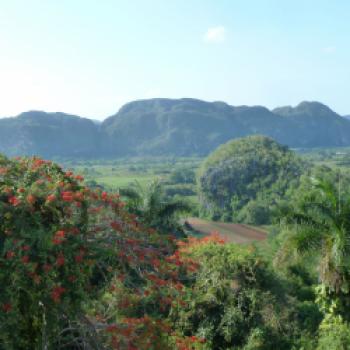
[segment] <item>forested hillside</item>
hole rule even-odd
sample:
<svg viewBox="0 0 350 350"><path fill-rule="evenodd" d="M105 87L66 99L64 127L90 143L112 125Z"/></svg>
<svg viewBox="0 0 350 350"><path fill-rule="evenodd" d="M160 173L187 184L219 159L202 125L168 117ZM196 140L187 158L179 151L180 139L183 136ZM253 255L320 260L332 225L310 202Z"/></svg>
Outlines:
<svg viewBox="0 0 350 350"><path fill-rule="evenodd" d="M268 136L283 144L296 148L350 146L350 121L346 118L342 117L323 104L315 102L304 102L295 107L281 107L271 111L261 106L244 106L234 107L222 102L208 102L187 98L185 99L152 99L131 102L122 107L119 112L100 123L87 119L61 113L48 113L37 111L23 113L16 117L0 119L0 151L8 155L38 155L46 157L111 157L145 155L167 156L172 155L181 156L206 155L220 145L232 139L249 135L258 134Z"/></svg>
<svg viewBox="0 0 350 350"><path fill-rule="evenodd" d="M27 155L39 155L50 158L55 157L93 157L99 155L99 131L94 122L88 119L62 113L48 113L37 111L33 111L20 114L14 118L8 118L0 119L0 152L10 156Z"/></svg>

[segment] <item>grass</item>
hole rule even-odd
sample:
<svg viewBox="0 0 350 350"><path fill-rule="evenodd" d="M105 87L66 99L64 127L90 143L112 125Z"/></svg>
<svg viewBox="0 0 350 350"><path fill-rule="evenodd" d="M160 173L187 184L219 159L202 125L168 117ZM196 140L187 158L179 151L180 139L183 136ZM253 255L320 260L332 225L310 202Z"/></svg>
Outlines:
<svg viewBox="0 0 350 350"><path fill-rule="evenodd" d="M99 176L95 176L93 179L98 183L102 185L105 185L114 189L119 188L128 187L136 181L142 186L140 187L144 187L153 180L157 178L157 176L153 175L147 175L139 174L141 175L129 174L123 174L119 175L115 174L116 175Z"/></svg>
<svg viewBox="0 0 350 350"><path fill-rule="evenodd" d="M62 164L66 169L72 169L74 173L83 175L87 181L93 181L109 190L113 190L129 186L137 181L143 187L154 180L157 179L168 181L171 172L177 169L187 168L194 169L198 167L201 161L201 158L140 158L98 160L91 160L67 161ZM198 203L196 196L186 196L187 199L194 203Z"/></svg>

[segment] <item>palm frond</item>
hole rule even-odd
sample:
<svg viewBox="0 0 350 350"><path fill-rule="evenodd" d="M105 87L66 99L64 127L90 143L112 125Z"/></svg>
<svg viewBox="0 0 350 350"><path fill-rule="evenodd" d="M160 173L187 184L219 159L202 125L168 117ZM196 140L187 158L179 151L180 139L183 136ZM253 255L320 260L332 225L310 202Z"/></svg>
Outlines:
<svg viewBox="0 0 350 350"><path fill-rule="evenodd" d="M142 197L141 196L140 192L135 189L136 188L130 187L126 187L128 188L123 188L119 189L119 194L122 196L132 200L136 200L140 201Z"/></svg>
<svg viewBox="0 0 350 350"><path fill-rule="evenodd" d="M324 233L317 228L309 225L297 225L295 232L290 238L289 243L291 248L296 250L297 253L302 254L308 253L310 252L319 253L322 246L322 242L324 237Z"/></svg>
<svg viewBox="0 0 350 350"><path fill-rule="evenodd" d="M158 215L164 218L173 216L175 213L179 213L190 212L192 208L191 207L189 203L181 201L175 201L177 202L173 202L165 204L160 210Z"/></svg>

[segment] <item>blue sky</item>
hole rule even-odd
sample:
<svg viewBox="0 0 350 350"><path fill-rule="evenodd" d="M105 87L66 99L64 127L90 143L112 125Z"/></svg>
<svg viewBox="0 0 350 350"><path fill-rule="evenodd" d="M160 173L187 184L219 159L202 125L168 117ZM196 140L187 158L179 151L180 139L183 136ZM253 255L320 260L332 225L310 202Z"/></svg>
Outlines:
<svg viewBox="0 0 350 350"><path fill-rule="evenodd" d="M348 95L350 79L350 1L342 0L150 0L0 0L0 116L12 116L24 111L34 109L65 112L98 119L114 114L122 104L135 99L158 97L192 97L211 101L220 100L235 105L264 105L270 108L283 105L294 105L303 100L319 100L341 114L350 114L350 99Z"/></svg>

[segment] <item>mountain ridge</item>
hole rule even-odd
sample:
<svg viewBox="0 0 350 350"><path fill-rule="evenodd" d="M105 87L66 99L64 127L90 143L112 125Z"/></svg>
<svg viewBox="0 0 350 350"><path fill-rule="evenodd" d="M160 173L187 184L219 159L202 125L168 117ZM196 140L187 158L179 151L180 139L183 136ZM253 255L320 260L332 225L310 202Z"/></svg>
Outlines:
<svg viewBox="0 0 350 350"><path fill-rule="evenodd" d="M0 119L0 152L11 156L36 154L46 157L107 157L167 155L181 156L206 155L218 146L232 139L254 134L261 134L271 137L277 141L291 147L315 147L350 146L350 120L336 113L323 103L304 101L294 107L290 106L278 107L271 110L263 106L233 106L221 101L210 102L191 98L174 99L162 98L149 99L132 101L122 106L117 113L99 122L95 120L61 112L49 113L35 110L21 113L17 116Z"/></svg>

